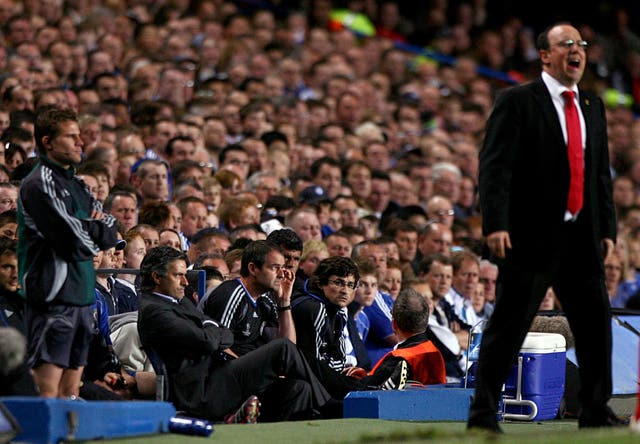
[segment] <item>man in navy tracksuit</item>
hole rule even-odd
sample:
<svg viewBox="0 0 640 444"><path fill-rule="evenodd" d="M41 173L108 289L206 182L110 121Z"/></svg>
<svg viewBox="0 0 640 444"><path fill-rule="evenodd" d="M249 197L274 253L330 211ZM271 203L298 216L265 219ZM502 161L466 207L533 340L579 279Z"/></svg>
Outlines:
<svg viewBox="0 0 640 444"><path fill-rule="evenodd" d="M82 161L82 142L76 116L72 111L51 108L41 112L36 118L35 135L41 161L22 183L18 205L19 242L18 247L19 273L22 291L27 303L26 316L29 334L29 359L41 395L45 397L78 397L80 380L87 357L89 343L93 327L90 306L95 300L95 273L92 260L99 251L113 247L116 242L116 220L110 215L102 213L102 205L92 197L84 183L76 177L74 166Z"/></svg>

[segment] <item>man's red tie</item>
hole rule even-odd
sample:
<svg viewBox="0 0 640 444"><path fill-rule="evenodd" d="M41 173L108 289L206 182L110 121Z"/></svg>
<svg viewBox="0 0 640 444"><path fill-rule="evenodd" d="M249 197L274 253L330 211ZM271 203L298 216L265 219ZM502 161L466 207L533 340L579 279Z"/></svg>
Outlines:
<svg viewBox="0 0 640 444"><path fill-rule="evenodd" d="M564 91L562 94L565 100L565 114L567 130L567 148L570 171L570 183L568 196L567 209L573 216L581 210L583 203L584 169L582 135L578 113L574 101L575 92L571 91Z"/></svg>

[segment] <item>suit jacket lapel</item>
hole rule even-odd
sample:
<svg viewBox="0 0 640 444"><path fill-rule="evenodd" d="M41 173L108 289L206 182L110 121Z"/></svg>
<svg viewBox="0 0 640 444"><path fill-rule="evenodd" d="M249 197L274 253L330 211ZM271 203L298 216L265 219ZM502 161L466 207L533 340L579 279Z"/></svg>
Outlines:
<svg viewBox="0 0 640 444"><path fill-rule="evenodd" d="M593 113L594 108L592 106L590 98L580 89L580 106L585 122L586 130L585 153L585 185L587 182L586 178L590 171L589 166L593 155L592 150L594 149L593 138L593 131L595 126L594 122L594 118L596 118Z"/></svg>
<svg viewBox="0 0 640 444"><path fill-rule="evenodd" d="M553 104L552 99L548 90L542 79L539 79L533 83L533 95L534 99L537 103L537 107L544 118L546 124L553 136L561 146L566 148L566 144L563 136L561 127L556 110Z"/></svg>

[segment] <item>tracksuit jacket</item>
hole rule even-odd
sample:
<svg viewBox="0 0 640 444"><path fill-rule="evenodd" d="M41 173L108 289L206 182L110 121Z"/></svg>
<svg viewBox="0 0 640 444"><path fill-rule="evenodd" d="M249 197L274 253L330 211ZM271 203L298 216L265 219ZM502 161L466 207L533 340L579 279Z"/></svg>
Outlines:
<svg viewBox="0 0 640 444"><path fill-rule="evenodd" d="M93 258L99 251L113 247L117 240L116 221L113 216L105 213L102 220L90 219L92 210L102 211L102 205L92 197L84 183L76 176L74 168L66 169L41 154L40 161L21 185L18 202L18 228L19 236L18 247L19 277L22 287L22 293L29 305L40 306L55 304L87 306L95 302L95 272L93 266Z"/></svg>

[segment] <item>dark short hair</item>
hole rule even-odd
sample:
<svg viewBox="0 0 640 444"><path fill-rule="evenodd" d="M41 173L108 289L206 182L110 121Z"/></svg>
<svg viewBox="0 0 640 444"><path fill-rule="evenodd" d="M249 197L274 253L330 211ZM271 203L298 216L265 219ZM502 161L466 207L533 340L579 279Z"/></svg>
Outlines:
<svg viewBox="0 0 640 444"><path fill-rule="evenodd" d="M428 274L434 262L437 262L447 266L452 265L450 257L445 256L441 253L433 253L423 258L418 267L419 274Z"/></svg>
<svg viewBox="0 0 640 444"><path fill-rule="evenodd" d="M189 142L195 145L195 142L191 137L178 135L172 138L168 141L166 146L164 148L165 153L169 156L171 156L173 152L173 145L177 142Z"/></svg>
<svg viewBox="0 0 640 444"><path fill-rule="evenodd" d="M16 143L10 142L6 142L5 147L5 159L8 160L13 159L17 155L21 156L24 162L27 158L26 152L21 145ZM28 137L31 137L30 133Z"/></svg>
<svg viewBox="0 0 640 444"><path fill-rule="evenodd" d="M222 274L218 269L218 268L211 266L200 266L196 268L194 264L194 270L201 270L205 271L205 275L206 275L205 279L207 280L212 279L223 281L225 280L223 275ZM197 287L197 282L195 286L193 287Z"/></svg>
<svg viewBox="0 0 640 444"><path fill-rule="evenodd" d="M239 237L231 244L228 250L228 251L237 250L242 250L249 244L254 241L252 239L243 237Z"/></svg>
<svg viewBox="0 0 640 444"><path fill-rule="evenodd" d="M427 302L423 296L412 288L407 288L400 292L394 304L392 311L392 316L398 328L404 332L413 333L420 333L425 331L427 327L429 311L429 307Z"/></svg>
<svg viewBox="0 0 640 444"><path fill-rule="evenodd" d="M341 257L335 256L337 257L330 257L321 261L318 265L311 279L317 285L327 285L328 280L331 276L342 277L346 277L350 275L353 275L356 281L359 281L360 275L357 264L350 258Z"/></svg>
<svg viewBox="0 0 640 444"><path fill-rule="evenodd" d="M31 133L27 130L19 126L11 125L2 132L1 140L4 142L11 142L15 143L16 140L21 141L31 141L32 137L33 137Z"/></svg>
<svg viewBox="0 0 640 444"><path fill-rule="evenodd" d="M162 226L167 221L171 219L171 211L167 203L163 201L153 201L143 204L139 210L138 219L138 223L142 223L151 225L157 228Z"/></svg>
<svg viewBox="0 0 640 444"><path fill-rule="evenodd" d="M388 222L385 227L384 234L394 239L399 233L412 232L418 234L418 229L413 225L405 220L397 218L390 218Z"/></svg>
<svg viewBox="0 0 640 444"><path fill-rule="evenodd" d="M250 243L244 248L241 261L241 266L240 275L244 277L249 276L249 264L252 263L260 269L266 261L266 257L270 252L275 251L282 253L282 249L276 244L268 240L257 240Z"/></svg>
<svg viewBox="0 0 640 444"><path fill-rule="evenodd" d="M9 172L8 168L4 165L0 165L0 171L2 171L9 175L12 181L22 181L33 169L39 161L38 157L31 157L26 159L26 161L16 167L13 172Z"/></svg>
<svg viewBox="0 0 640 444"><path fill-rule="evenodd" d="M175 164L172 169L172 176L175 184L177 185L181 184L188 179L183 179L182 175L187 173L190 169L197 169L204 172L204 167L200 162L190 159L184 159ZM193 140L192 138L188 140Z"/></svg>
<svg viewBox="0 0 640 444"><path fill-rule="evenodd" d="M224 262L224 257L222 254L216 253L202 253L194 261L192 269L196 270L205 269L202 267L206 267L203 264L206 260L211 259L216 259L223 260Z"/></svg>
<svg viewBox="0 0 640 444"><path fill-rule="evenodd" d="M69 109L49 108L39 113L37 116L34 129L34 133L37 145L40 155L46 155L46 150L42 140L43 137L47 136L52 139L56 137L59 133L61 124L71 121L77 123L77 117L76 113Z"/></svg>
<svg viewBox="0 0 640 444"><path fill-rule="evenodd" d="M169 265L176 260L183 260L187 263L187 258L184 253L169 246L158 246L149 250L142 261L140 267L141 289L143 291L153 291L156 285L153 279L153 274L154 272L164 277L168 273Z"/></svg>
<svg viewBox="0 0 640 444"><path fill-rule="evenodd" d="M17 242L16 240L3 237L0 237L0 256L7 254L11 254L16 255L17 253Z"/></svg>
<svg viewBox="0 0 640 444"><path fill-rule="evenodd" d="M536 50L549 50L550 47L550 43L548 39L548 35L551 30L557 26L562 25L572 25L568 22L555 22L547 27L537 36L536 43Z"/></svg>
<svg viewBox="0 0 640 444"><path fill-rule="evenodd" d="M85 161L78 167L77 174L84 174L96 177L100 175L110 178L111 174L109 167L105 163L95 160L90 161Z"/></svg>
<svg viewBox="0 0 640 444"><path fill-rule="evenodd" d="M248 224L246 225L242 225L234 228L230 231L228 236L230 241L234 243L239 239L244 238L240 234L244 232L251 231L258 233L266 233L259 224Z"/></svg>
<svg viewBox="0 0 640 444"><path fill-rule="evenodd" d="M292 251L303 251L303 243L301 239L297 233L293 230L288 228L283 228L285 229L276 230L272 232L268 235L267 240L272 242L276 244L285 250Z"/></svg>
<svg viewBox="0 0 640 444"><path fill-rule="evenodd" d="M371 174L372 170L368 163L367 163L363 160L352 160L347 162L346 162L343 167L342 172L343 177L346 179L348 172L353 168L357 166L367 168Z"/></svg>
<svg viewBox="0 0 640 444"><path fill-rule="evenodd" d="M181 199L181 200L177 202L177 205L183 215L185 214L189 203L196 203L204 205L206 208L206 202L203 200L195 196L188 196Z"/></svg>
<svg viewBox="0 0 640 444"><path fill-rule="evenodd" d="M385 181L390 182L391 180L389 174L383 171L379 170L373 170L372 173L372 180L376 179Z"/></svg>
<svg viewBox="0 0 640 444"><path fill-rule="evenodd" d="M221 238L229 239L228 235L224 232L214 227L207 227L200 230L193 235L190 240L192 244L198 244L203 240L216 237Z"/></svg>
<svg viewBox="0 0 640 444"><path fill-rule="evenodd" d="M224 163L229 152L235 151L242 152L248 155L247 150L242 146L238 144L231 144L229 145L228 145L220 151L219 156L219 163L220 165L224 164Z"/></svg>
<svg viewBox="0 0 640 444"><path fill-rule="evenodd" d="M17 211L15 210L7 210L1 213L0 214L0 227L5 225L9 223L17 223Z"/></svg>
<svg viewBox="0 0 640 444"><path fill-rule="evenodd" d="M263 133L261 136L261 140L268 146L275 141L281 141L285 143L286 145L289 142L286 136L286 135L281 132L277 131L270 131Z"/></svg>
<svg viewBox="0 0 640 444"><path fill-rule="evenodd" d="M339 169L342 173L341 165L339 161L330 157L326 156L321 158L314 161L310 167L310 173L312 178L316 178L322 166L326 164Z"/></svg>

